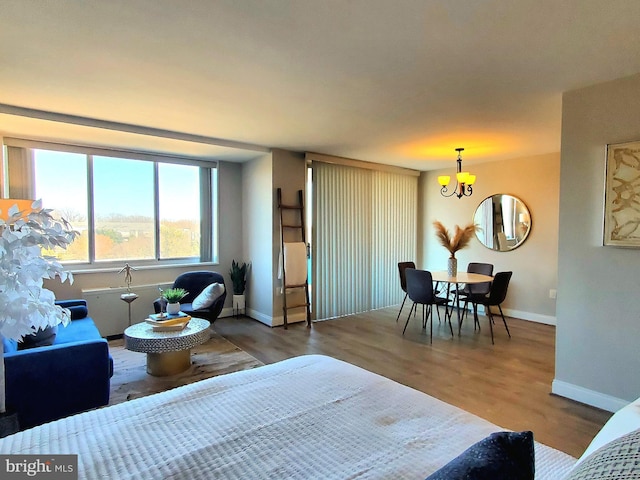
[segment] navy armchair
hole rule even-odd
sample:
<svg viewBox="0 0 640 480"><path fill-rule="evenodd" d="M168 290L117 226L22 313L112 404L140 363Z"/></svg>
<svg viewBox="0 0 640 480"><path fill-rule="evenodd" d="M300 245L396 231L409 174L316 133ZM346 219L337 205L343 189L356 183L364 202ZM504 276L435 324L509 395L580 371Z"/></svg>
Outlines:
<svg viewBox="0 0 640 480"><path fill-rule="evenodd" d="M209 307L200 309L194 309L192 305L193 300L208 286L214 283L218 283L224 286L224 279L222 275L216 272L210 271L190 271L179 275L175 280L172 288L184 288L188 293L180 302L180 310L185 313L194 317L207 319L212 324L217 319L221 312L226 298L226 289ZM162 309L166 309L164 299L159 298L154 301L154 309L155 313L160 313Z"/></svg>

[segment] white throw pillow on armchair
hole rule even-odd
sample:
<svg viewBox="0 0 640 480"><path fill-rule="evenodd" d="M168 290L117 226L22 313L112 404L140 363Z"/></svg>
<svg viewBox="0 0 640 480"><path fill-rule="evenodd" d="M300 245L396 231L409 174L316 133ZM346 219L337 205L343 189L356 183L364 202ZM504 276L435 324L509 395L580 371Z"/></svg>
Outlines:
<svg viewBox="0 0 640 480"><path fill-rule="evenodd" d="M192 309L197 310L207 308L213 304L225 291L224 285L219 283L212 283L205 288L192 302Z"/></svg>

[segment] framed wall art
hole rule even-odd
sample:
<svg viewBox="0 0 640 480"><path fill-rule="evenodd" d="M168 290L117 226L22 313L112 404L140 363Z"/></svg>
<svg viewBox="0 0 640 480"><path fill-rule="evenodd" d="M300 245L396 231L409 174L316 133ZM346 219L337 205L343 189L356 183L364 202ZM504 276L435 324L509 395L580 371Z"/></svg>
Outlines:
<svg viewBox="0 0 640 480"><path fill-rule="evenodd" d="M604 229L604 246L633 247L640 248L640 141L607 145Z"/></svg>

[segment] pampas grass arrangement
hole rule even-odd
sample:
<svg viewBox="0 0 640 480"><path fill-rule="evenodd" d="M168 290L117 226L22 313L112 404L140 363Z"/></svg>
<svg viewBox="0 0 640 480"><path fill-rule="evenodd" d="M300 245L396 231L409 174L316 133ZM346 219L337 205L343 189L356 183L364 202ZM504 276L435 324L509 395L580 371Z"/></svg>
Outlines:
<svg viewBox="0 0 640 480"><path fill-rule="evenodd" d="M467 247L471 239L478 228L478 226L474 224L470 224L461 229L458 225L456 225L453 237L448 230L438 221L434 221L433 224L436 231L436 237L442 246L446 248L450 253L450 258L455 258L455 253L459 250Z"/></svg>

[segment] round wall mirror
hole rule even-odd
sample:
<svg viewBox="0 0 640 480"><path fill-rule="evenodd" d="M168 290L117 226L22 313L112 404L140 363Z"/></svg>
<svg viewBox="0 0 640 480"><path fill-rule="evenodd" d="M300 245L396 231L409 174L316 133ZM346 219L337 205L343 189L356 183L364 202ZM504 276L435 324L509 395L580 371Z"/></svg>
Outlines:
<svg viewBox="0 0 640 480"><path fill-rule="evenodd" d="M503 194L495 194L483 200L477 208L474 215L473 222L481 228L476 231L476 237L487 248L500 252L510 251L522 245L528 236L531 229L531 216L529 210L522 200L511 195Z"/></svg>

